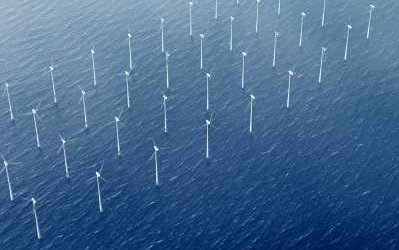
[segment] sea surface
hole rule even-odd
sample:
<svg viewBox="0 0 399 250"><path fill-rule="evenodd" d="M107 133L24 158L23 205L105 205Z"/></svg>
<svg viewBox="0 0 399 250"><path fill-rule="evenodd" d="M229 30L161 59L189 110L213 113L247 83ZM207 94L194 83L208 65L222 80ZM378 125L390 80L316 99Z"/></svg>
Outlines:
<svg viewBox="0 0 399 250"><path fill-rule="evenodd" d="M189 36L189 6L187 0L17 0L1 0L0 5L0 83L8 82L15 120L11 122L6 93L0 95L0 151L11 164L8 168L15 199L10 201L5 170L0 174L0 249L353 249L399 249L399 29L399 2L394 0L376 1L371 23L370 40L366 39L370 2L362 0L327 0L326 26L321 28L322 0L281 0L281 15L277 15L277 0L263 0L259 7L259 33L255 34L256 0L246 0L219 0L218 19L214 19L215 0L194 0L192 13L193 37ZM161 51L160 18L166 19L166 47L169 54L170 89L166 89L165 55ZM129 76L131 108L127 109L124 71L129 69L128 30L132 33L132 52L134 67ZM100 186L104 211L99 213L95 174L103 164ZM37 149L31 109L37 107L41 148ZM37 240L31 201L32 196L37 200L37 212L42 238ZM59 134L64 137L71 178L66 178ZM168 134L163 133L162 93L167 95ZM114 117L120 115L121 158L117 156L116 135ZM83 107L80 101L80 87L86 91L88 129L84 128ZM159 186L155 186L154 143L159 146ZM318 83L321 46L327 47L322 83ZM288 70L294 71L291 88L291 106L286 108ZM58 103L53 103L49 65L54 65L54 78ZM94 88L90 48L95 48L97 86ZM210 119L212 124L209 128L209 159L205 159L206 119ZM249 133L250 93L256 97L253 106L253 133ZM347 62L343 60L347 24L351 24ZM247 52L245 63L245 88L241 89L241 54ZM276 68L272 68L274 31L278 31ZM200 33L204 33L204 70L200 70ZM210 110L206 111L206 71L212 74L209 84ZM303 46L298 46L302 10L306 13L303 29ZM234 16L233 31L233 51L229 52L230 16Z"/></svg>

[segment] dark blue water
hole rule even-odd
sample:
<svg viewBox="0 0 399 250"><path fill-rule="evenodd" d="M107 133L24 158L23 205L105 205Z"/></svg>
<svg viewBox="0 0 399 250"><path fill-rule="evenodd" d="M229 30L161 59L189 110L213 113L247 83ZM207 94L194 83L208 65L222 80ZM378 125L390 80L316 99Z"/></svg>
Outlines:
<svg viewBox="0 0 399 250"><path fill-rule="evenodd" d="M3 0L0 4L0 80L9 83L16 121L10 122L6 94L0 98L0 150L10 162L20 163L8 167L16 199L11 203L4 171L0 177L0 249L399 249L399 170L397 152L399 148L399 88L398 41L399 5L397 1L379 1L373 14L371 37L366 41L369 1L327 1L326 27L321 29L322 1L282 0L281 16L277 18L277 1L266 0L261 3L259 34L255 34L255 1L241 0L237 7L234 0L219 1L219 19L214 21L214 0L193 1L193 39L188 36L188 4L186 0L106 1L23 1ZM133 59L135 67L130 77L132 108L127 110L123 71L129 67L127 31L133 32ZM160 17L167 21L167 49L170 53L170 89L166 91L164 56L161 52ZM98 210L96 182L93 178L102 161L105 181L101 181L104 211L101 215ZM71 178L66 180L58 133L66 136ZM31 111L40 102L38 126L42 147L37 150ZM155 187L153 141L159 145L160 187ZM121 157L117 157L114 119L121 111ZM39 223L43 238L37 240L30 197L36 197ZM205 120L211 117L213 125L210 129L210 160L205 159ZM317 84L321 47L328 47L322 84ZM168 95L168 135L163 134L162 93ZM86 90L89 128L85 130L79 86ZM210 85L210 112L205 111L205 71L213 73ZM55 66L54 75L59 103L54 106L48 65ZM279 31L277 67L272 70L273 38L275 29ZM204 50L204 72L199 69L199 33L205 33ZM93 46L96 51L97 87L93 87L90 50ZM254 134L249 132L249 94L254 94ZM294 70L290 109L285 108L289 70ZM246 88L241 90L241 51L246 51ZM343 61L347 23L352 25L348 61ZM305 11L303 47L298 49L300 11ZM234 51L229 53L229 15L234 16Z"/></svg>

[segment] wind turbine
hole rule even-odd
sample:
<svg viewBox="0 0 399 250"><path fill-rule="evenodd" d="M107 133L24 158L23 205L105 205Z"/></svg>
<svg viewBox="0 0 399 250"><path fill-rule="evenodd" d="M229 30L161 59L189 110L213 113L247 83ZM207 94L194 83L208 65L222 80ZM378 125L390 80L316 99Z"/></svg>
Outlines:
<svg viewBox="0 0 399 250"><path fill-rule="evenodd" d="M304 19L306 15L304 12L301 12L301 21L300 32L299 47L303 46L302 45L302 43L303 29Z"/></svg>
<svg viewBox="0 0 399 250"><path fill-rule="evenodd" d="M100 185L100 179L106 181L102 176L102 171L104 164L104 162L103 162L99 171L96 171L95 175L96 179L97 187L98 200L99 210L101 214L103 212L102 199Z"/></svg>
<svg viewBox="0 0 399 250"><path fill-rule="evenodd" d="M57 99L56 94L55 85L53 73L54 68L51 64L49 67L51 78L53 93L53 100L55 104L57 103Z"/></svg>
<svg viewBox="0 0 399 250"><path fill-rule="evenodd" d="M278 0L278 5L277 12L278 16L280 16L281 8L281 0Z"/></svg>
<svg viewBox="0 0 399 250"><path fill-rule="evenodd" d="M205 36L203 35L205 34L200 34L200 69L203 69L203 41Z"/></svg>
<svg viewBox="0 0 399 250"><path fill-rule="evenodd" d="M325 54L327 49L324 47L322 47L321 53L320 66L319 73L319 77L318 82L321 83L322 79L322 73L323 63L325 60Z"/></svg>
<svg viewBox="0 0 399 250"><path fill-rule="evenodd" d="M370 32L370 28L371 24L372 13L375 8L375 5L371 4L369 5L370 9L369 14L369 18L368 25L367 34L366 38L369 39Z"/></svg>
<svg viewBox="0 0 399 250"><path fill-rule="evenodd" d="M206 73L206 109L208 112L209 108L209 79L211 78L211 74L210 73Z"/></svg>
<svg viewBox="0 0 399 250"><path fill-rule="evenodd" d="M159 148L154 142L153 149L154 147L154 152L153 156L154 154L155 168L155 180L156 186L159 186L159 182L158 169L158 156Z"/></svg>
<svg viewBox="0 0 399 250"><path fill-rule="evenodd" d="M326 0L323 0L323 4L322 15L322 21L321 26L324 27L325 25L325 18L326 4Z"/></svg>
<svg viewBox="0 0 399 250"><path fill-rule="evenodd" d="M86 93L84 89L80 88L81 92L81 97L79 101L80 103L81 101L83 105L84 119L84 127L87 128L88 128L87 114L86 107L86 103L85 99Z"/></svg>
<svg viewBox="0 0 399 250"><path fill-rule="evenodd" d="M291 79L294 74L294 72L290 70L291 71L288 71L289 78L288 85L287 96L287 100L286 107L289 108L290 106L290 100L291 84Z"/></svg>
<svg viewBox="0 0 399 250"><path fill-rule="evenodd" d="M10 200L13 201L14 199L13 191L12 188L8 169L9 163L2 154L0 154L3 160L3 167L0 171L0 173L4 171L5 171L8 185L9 193Z"/></svg>
<svg viewBox="0 0 399 250"><path fill-rule="evenodd" d="M345 52L344 56L344 60L347 60L348 49L349 39L350 31L352 28L352 26L351 25L347 25L347 29L346 42Z"/></svg>
<svg viewBox="0 0 399 250"><path fill-rule="evenodd" d="M117 155L120 156L121 156L120 142L119 135L119 127L120 117L116 116L115 117L114 119L115 123L116 134L117 144Z"/></svg>
<svg viewBox="0 0 399 250"><path fill-rule="evenodd" d="M37 147L40 148L40 143L37 124L37 119L41 119L40 118L37 113L38 111L39 104L37 107L32 109L32 113L34 122L35 133L36 137Z"/></svg>
<svg viewBox="0 0 399 250"><path fill-rule="evenodd" d="M259 15L259 6L261 2L261 0L256 0L256 33L258 33Z"/></svg>
<svg viewBox="0 0 399 250"><path fill-rule="evenodd" d="M37 237L40 241L41 238L41 234L39 226L37 213L36 208L37 201L32 196L31 200L32 204L33 214L34 215L36 231Z"/></svg>
<svg viewBox="0 0 399 250"><path fill-rule="evenodd" d="M130 109L130 98L129 83L129 72L127 71L123 72L125 73L126 91L127 99L127 108Z"/></svg>
<svg viewBox="0 0 399 250"><path fill-rule="evenodd" d="M242 77L241 81L242 79L241 84L241 88L244 88L245 72L245 59L247 55L247 53L246 52L242 52L242 75L241 79Z"/></svg>
<svg viewBox="0 0 399 250"><path fill-rule="evenodd" d="M96 76L95 61L95 51L93 47L91 50L92 65L93 75L93 84L95 87L97 83L96 80Z"/></svg>
<svg viewBox="0 0 399 250"><path fill-rule="evenodd" d="M250 116L249 131L251 134L253 131L253 103L255 99L255 96L251 94L250 97Z"/></svg>
<svg viewBox="0 0 399 250"><path fill-rule="evenodd" d="M232 51L233 49L233 25L234 17L232 16L230 16L230 37L229 50Z"/></svg>
<svg viewBox="0 0 399 250"><path fill-rule="evenodd" d="M207 119L206 119L205 123L206 127L206 158L209 159L209 126L211 125L211 121Z"/></svg>
<svg viewBox="0 0 399 250"><path fill-rule="evenodd" d="M277 39L279 35L279 34L276 30L274 33L274 40L273 55L273 68L275 67L276 63L276 55L277 43Z"/></svg>
<svg viewBox="0 0 399 250"><path fill-rule="evenodd" d="M164 119L164 133L168 133L167 122L167 110L166 106L167 100L168 99L166 95L164 93L163 95L163 103Z"/></svg>
<svg viewBox="0 0 399 250"><path fill-rule="evenodd" d="M215 0L215 12L214 19L218 19L218 0Z"/></svg>
<svg viewBox="0 0 399 250"><path fill-rule="evenodd" d="M66 141L59 133L58 135L61 142L60 150L61 149L62 149L64 158L64 162L66 178L69 178L70 177L69 172L69 168L67 158L66 149L65 147Z"/></svg>
<svg viewBox="0 0 399 250"><path fill-rule="evenodd" d="M167 51L165 54L165 59L166 75L166 88L169 89L169 59L170 55Z"/></svg>
<svg viewBox="0 0 399 250"><path fill-rule="evenodd" d="M129 67L131 71L133 69L132 56L131 41L132 36L130 32L128 32L128 37L129 53Z"/></svg>
<svg viewBox="0 0 399 250"><path fill-rule="evenodd" d="M191 38L192 35L192 9L193 3L191 0L189 3L189 34Z"/></svg>
<svg viewBox="0 0 399 250"><path fill-rule="evenodd" d="M14 121L14 115L13 111L12 104L9 91L9 85L7 81L5 84L5 86L4 91L6 92L8 101L9 109L10 117L11 121Z"/></svg>
<svg viewBox="0 0 399 250"><path fill-rule="evenodd" d="M161 25L161 50L163 54L165 51L165 43L164 39L165 40L164 36L165 30L165 19L163 18L160 19Z"/></svg>

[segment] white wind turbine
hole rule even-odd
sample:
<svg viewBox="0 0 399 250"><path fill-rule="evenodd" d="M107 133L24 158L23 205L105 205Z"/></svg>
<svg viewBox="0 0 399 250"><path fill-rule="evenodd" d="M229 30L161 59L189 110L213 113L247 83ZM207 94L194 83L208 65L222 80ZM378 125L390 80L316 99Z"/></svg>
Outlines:
<svg viewBox="0 0 399 250"><path fill-rule="evenodd" d="M200 69L203 69L203 41L205 36L203 35L205 34L200 34Z"/></svg>
<svg viewBox="0 0 399 250"><path fill-rule="evenodd" d="M189 3L189 35L192 36L192 9L193 3L191 0Z"/></svg>
<svg viewBox="0 0 399 250"><path fill-rule="evenodd" d="M255 28L256 32L257 33L258 33L259 19L259 6L261 2L261 0L256 0L256 30Z"/></svg>
<svg viewBox="0 0 399 250"><path fill-rule="evenodd" d="M119 128L120 126L118 125L126 126L125 124L121 122L122 114L123 114L123 110L121 110L119 114L114 117L113 121L108 123L109 124L115 124L116 139L117 147L117 156L120 157L121 155L120 135Z"/></svg>
<svg viewBox="0 0 399 250"><path fill-rule="evenodd" d="M69 168L67 158L66 150L65 143L66 145L66 141L59 133L58 135L61 142L61 145L59 149L60 151L62 148L63 154L64 162L66 178L69 178L70 177L69 172Z"/></svg>
<svg viewBox="0 0 399 250"><path fill-rule="evenodd" d="M170 85L169 84L169 60L170 54L167 52L165 52L165 59L166 75L166 87L168 90Z"/></svg>
<svg viewBox="0 0 399 250"><path fill-rule="evenodd" d="M14 121L15 117L14 116L12 104L11 97L10 99L9 85L7 81L5 84L4 92L5 91L7 95L9 109L10 117L11 121Z"/></svg>
<svg viewBox="0 0 399 250"><path fill-rule="evenodd" d="M245 82L245 59L247 55L247 53L246 52L242 52L242 71L241 84L241 88L242 88L246 87L244 86Z"/></svg>
<svg viewBox="0 0 399 250"><path fill-rule="evenodd" d="M325 19L326 5L326 0L323 0L323 4L322 15L322 21L321 26L324 27L325 25Z"/></svg>
<svg viewBox="0 0 399 250"><path fill-rule="evenodd" d="M214 19L218 19L218 0L215 0L215 12Z"/></svg>
<svg viewBox="0 0 399 250"><path fill-rule="evenodd" d="M278 16L280 16L281 10L281 0L278 0L278 5L277 12Z"/></svg>
<svg viewBox="0 0 399 250"><path fill-rule="evenodd" d="M96 78L95 60L95 51L93 47L91 50L92 65L93 77L93 84L95 87L97 83Z"/></svg>
<svg viewBox="0 0 399 250"><path fill-rule="evenodd" d="M322 79L322 75L323 63L325 60L326 49L327 50L325 47L322 47L321 52L320 67L319 71L319 75L318 82L321 83Z"/></svg>
<svg viewBox="0 0 399 250"><path fill-rule="evenodd" d="M129 82L129 75L130 75L128 71L123 72L125 73L126 90L127 102L127 108L130 109L130 97Z"/></svg>
<svg viewBox="0 0 399 250"><path fill-rule="evenodd" d="M286 107L289 108L290 106L290 100L291 84L291 78L293 77L294 73L294 72L290 70L291 71L288 71L289 78L288 85L287 96L287 100Z"/></svg>
<svg viewBox="0 0 399 250"><path fill-rule="evenodd" d="M40 103L37 107L32 109L32 116L33 116L35 132L36 140L37 147L40 148L41 145L40 144L39 133L38 132L37 119L41 119L40 118L37 113L38 111L38 107L39 109Z"/></svg>
<svg viewBox="0 0 399 250"><path fill-rule="evenodd" d="M347 25L347 29L346 42L345 51L344 58L345 62L347 59L348 49L349 39L350 31L352 30L352 26L351 25Z"/></svg>
<svg viewBox="0 0 399 250"><path fill-rule="evenodd" d="M253 131L253 103L255 99L255 96L251 94L250 97L250 116L249 131L251 134Z"/></svg>
<svg viewBox="0 0 399 250"><path fill-rule="evenodd" d="M41 234L39 226L37 213L36 204L37 202L33 197L31 198L33 211L34 216L36 229L37 237L39 239L41 239Z"/></svg>
<svg viewBox="0 0 399 250"><path fill-rule="evenodd" d="M230 16L230 37L229 50L232 51L233 49L233 25L234 17L232 16Z"/></svg>
<svg viewBox="0 0 399 250"><path fill-rule="evenodd" d="M160 19L161 27L161 50L163 54L165 51L165 28L166 24L165 23L165 19L163 18Z"/></svg>
<svg viewBox="0 0 399 250"><path fill-rule="evenodd" d="M130 72L133 68L132 57L132 53L131 42L132 36L129 30L128 34L128 38L129 52L129 64Z"/></svg>
<svg viewBox="0 0 399 250"><path fill-rule="evenodd" d="M206 129L206 158L209 159L209 128L211 124L211 120L206 119L205 123Z"/></svg>
<svg viewBox="0 0 399 250"><path fill-rule="evenodd" d="M302 45L303 29L304 19L306 15L304 12L301 12L301 19L300 32L299 47L303 46Z"/></svg>
<svg viewBox="0 0 399 250"><path fill-rule="evenodd" d="M370 7L369 16L368 26L366 38L369 39L370 32L370 28L371 24L372 13L375 8L375 5L371 4L368 6Z"/></svg>
<svg viewBox="0 0 399 250"><path fill-rule="evenodd" d="M52 84L53 96L53 100L55 104L57 103L57 99L56 94L55 85L53 72L54 68L51 64L49 67L51 79Z"/></svg>
<svg viewBox="0 0 399 250"><path fill-rule="evenodd" d="M163 95L163 103L164 119L164 133L168 133L167 120L167 108L166 106L168 97L167 99L167 97L164 93Z"/></svg>
<svg viewBox="0 0 399 250"><path fill-rule="evenodd" d="M3 167L0 171L1 174L4 170L6 174L6 176L9 192L9 196L11 201L15 200L14 199L14 195L13 192L10 178L9 174L9 170L8 168L11 164L16 165L16 163L11 163L7 161L3 154L0 153L1 158L2 156L3 163Z"/></svg>
<svg viewBox="0 0 399 250"><path fill-rule="evenodd" d="M279 34L276 30L274 33L274 39L273 54L273 67L275 67L276 63L276 55L277 43L277 39L279 35Z"/></svg>
<svg viewBox="0 0 399 250"><path fill-rule="evenodd" d="M153 155L154 157L155 169L155 182L156 186L159 186L159 178L158 161L158 156L159 148L155 143L155 141L153 147L154 151Z"/></svg>
<svg viewBox="0 0 399 250"><path fill-rule="evenodd" d="M100 170L95 172L95 176L96 180L97 188L98 204L100 213L104 212L103 211L102 198L100 185L100 181L101 179L105 181L107 180L102 177L102 172L104 164L104 162L103 162L100 168Z"/></svg>
<svg viewBox="0 0 399 250"><path fill-rule="evenodd" d="M208 112L209 108L209 81L211 77L211 74L210 73L206 73L206 109Z"/></svg>
<svg viewBox="0 0 399 250"><path fill-rule="evenodd" d="M80 103L81 101L83 106L84 122L84 127L87 128L88 128L87 112L86 105L86 93L84 89L80 88L81 93L81 97L79 101Z"/></svg>

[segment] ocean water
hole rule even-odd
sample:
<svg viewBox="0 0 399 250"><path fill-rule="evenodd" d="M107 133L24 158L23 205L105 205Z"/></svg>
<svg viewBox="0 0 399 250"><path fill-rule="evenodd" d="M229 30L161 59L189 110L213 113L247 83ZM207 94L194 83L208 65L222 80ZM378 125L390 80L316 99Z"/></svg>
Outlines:
<svg viewBox="0 0 399 250"><path fill-rule="evenodd" d="M12 123L9 118L7 97L4 93L0 99L0 152L13 164L8 167L16 200L10 202L5 171L0 174L0 249L399 249L399 169L397 152L399 148L399 84L398 45L399 2L391 0L375 2L370 39L366 39L369 10L369 1L327 1L326 27L321 28L322 0L281 0L281 15L277 16L277 0L263 0L260 6L259 34L255 34L256 1L241 0L238 7L233 0L219 0L219 19L214 19L214 0L195 0L193 8L193 38L189 37L188 0L33 1L2 0L0 4L0 82L8 82L16 120ZM132 108L127 110L124 72L129 66L127 30L132 31L134 69L129 77ZM166 46L170 55L170 89L166 89L164 56L161 52L160 17L166 19ZM65 137L71 178L66 180L58 133ZM104 212L99 214L95 174L104 161L101 184ZM40 103L38 127L42 148L37 149L31 110ZM121 114L121 158L117 156L114 116ZM153 150L154 140L159 146L159 187L155 185ZM37 210L42 239L37 239L30 197L37 198ZM167 108L169 133L163 134L162 93L168 96ZM317 83L321 46L327 47L322 84ZM79 88L85 88L89 128L85 129ZM205 72L211 72L210 89L210 112L205 109ZM289 69L294 71L290 109L285 108ZM209 131L210 159L205 159L205 119L213 120ZM53 105L49 64L54 64L54 76L59 104ZM246 87L241 89L241 51L246 51ZM343 61L347 23L353 26L350 36L348 61ZM254 94L254 133L249 133L250 94ZM229 16L234 16L234 50L229 52ZM93 86L90 50L95 47L97 86ZM276 68L272 68L274 30L279 30ZM302 48L298 47L301 10L306 12ZM199 69L200 33L204 33L204 70Z"/></svg>

